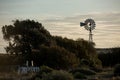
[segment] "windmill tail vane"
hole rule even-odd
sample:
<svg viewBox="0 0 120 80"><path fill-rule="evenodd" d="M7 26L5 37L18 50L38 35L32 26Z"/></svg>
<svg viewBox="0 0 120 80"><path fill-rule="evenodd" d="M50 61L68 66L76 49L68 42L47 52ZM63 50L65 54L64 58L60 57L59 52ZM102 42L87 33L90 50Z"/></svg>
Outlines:
<svg viewBox="0 0 120 80"><path fill-rule="evenodd" d="M80 23L81 28L82 27L86 25L85 23L81 22Z"/></svg>

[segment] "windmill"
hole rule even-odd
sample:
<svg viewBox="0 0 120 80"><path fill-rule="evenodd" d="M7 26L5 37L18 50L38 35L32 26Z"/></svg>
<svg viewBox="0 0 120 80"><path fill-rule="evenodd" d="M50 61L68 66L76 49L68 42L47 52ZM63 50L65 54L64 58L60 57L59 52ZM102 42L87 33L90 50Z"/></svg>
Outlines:
<svg viewBox="0 0 120 80"><path fill-rule="evenodd" d="M82 22L80 22L80 26L82 27L83 25L85 29L89 31L89 42L93 42L92 34L93 36L92 31L94 28L95 30L96 25L94 20L92 19L86 19L84 23Z"/></svg>

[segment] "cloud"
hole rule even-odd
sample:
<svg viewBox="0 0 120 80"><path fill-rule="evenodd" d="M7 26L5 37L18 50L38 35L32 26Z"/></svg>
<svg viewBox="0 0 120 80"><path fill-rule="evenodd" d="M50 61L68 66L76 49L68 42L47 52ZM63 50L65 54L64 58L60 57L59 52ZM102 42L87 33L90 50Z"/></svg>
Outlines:
<svg viewBox="0 0 120 80"><path fill-rule="evenodd" d="M113 47L120 46L120 35L119 37L120 31L120 12L111 12L107 13L97 12L93 12L95 13L83 14L78 14L68 17L70 16L64 17L57 17L57 16L53 18L47 19L46 19L42 21L45 26L51 33L51 34L56 35L57 35L70 38L74 39L81 38L85 38L83 39L88 40L88 36L89 32L84 29L84 28L79 26L80 21L81 22L82 22L86 21L84 20L88 18L92 18L94 19L96 23L96 27L94 31L93 29L93 35L94 33L93 37L95 44L96 42L96 47Z"/></svg>

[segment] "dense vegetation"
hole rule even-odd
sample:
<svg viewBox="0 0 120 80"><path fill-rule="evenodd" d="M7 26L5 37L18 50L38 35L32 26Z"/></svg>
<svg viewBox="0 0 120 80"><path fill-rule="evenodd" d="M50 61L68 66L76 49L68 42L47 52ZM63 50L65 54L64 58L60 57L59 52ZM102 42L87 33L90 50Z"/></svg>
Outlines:
<svg viewBox="0 0 120 80"><path fill-rule="evenodd" d="M34 61L34 65L38 66L45 65L46 65L53 68L60 69L67 69L76 67L81 65L81 63L84 64L86 60L87 62L86 66L87 65L91 67L95 67L100 65L101 63L97 56L96 51L94 47L94 43L89 43L89 42L82 39L74 40L57 36L52 36L42 25L42 24L33 20L22 20L24 21L15 20L13 25L6 25L2 27L3 36L5 40L9 42L9 44L5 49L8 54L16 56L16 63L21 63L18 65L22 65L25 64L26 59L27 60L31 61L32 60Z"/></svg>
<svg viewBox="0 0 120 80"><path fill-rule="evenodd" d="M111 66L112 67L116 65L116 64L120 64L120 47L116 47L118 48L113 48L107 49L110 51L106 53L99 53L99 56L98 56L101 61L102 61L102 65L105 67L107 67Z"/></svg>

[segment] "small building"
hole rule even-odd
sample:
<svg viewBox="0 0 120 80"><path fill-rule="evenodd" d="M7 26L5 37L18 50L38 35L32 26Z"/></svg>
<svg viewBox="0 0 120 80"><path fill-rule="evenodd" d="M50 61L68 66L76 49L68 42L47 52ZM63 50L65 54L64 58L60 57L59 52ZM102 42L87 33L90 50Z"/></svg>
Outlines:
<svg viewBox="0 0 120 80"><path fill-rule="evenodd" d="M41 71L40 70L40 68L39 67L35 67L29 66L31 67L19 67L18 69L18 73L21 74L34 73Z"/></svg>
<svg viewBox="0 0 120 80"><path fill-rule="evenodd" d="M22 66L18 68L18 74L24 74L31 73L35 73L40 71L40 68L35 66L34 65L33 61L31 61L31 64L33 65L29 66L28 65L28 61L26 61L26 66Z"/></svg>

